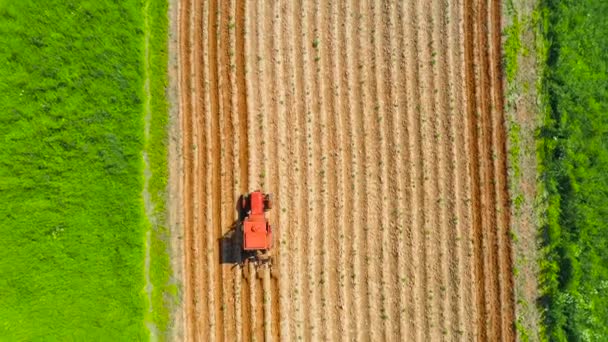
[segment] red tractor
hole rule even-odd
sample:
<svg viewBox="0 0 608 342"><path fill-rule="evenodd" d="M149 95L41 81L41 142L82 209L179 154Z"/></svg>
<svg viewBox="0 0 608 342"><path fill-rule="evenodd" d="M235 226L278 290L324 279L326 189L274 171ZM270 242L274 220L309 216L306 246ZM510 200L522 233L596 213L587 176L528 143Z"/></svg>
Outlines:
<svg viewBox="0 0 608 342"><path fill-rule="evenodd" d="M262 263L270 261L270 255L269 251L272 246L272 231L271 226L265 216L265 212L272 208L272 195L263 193L258 190L242 197L241 202L241 207L244 217L242 224L242 239L243 243L242 248L245 260L251 260Z"/></svg>

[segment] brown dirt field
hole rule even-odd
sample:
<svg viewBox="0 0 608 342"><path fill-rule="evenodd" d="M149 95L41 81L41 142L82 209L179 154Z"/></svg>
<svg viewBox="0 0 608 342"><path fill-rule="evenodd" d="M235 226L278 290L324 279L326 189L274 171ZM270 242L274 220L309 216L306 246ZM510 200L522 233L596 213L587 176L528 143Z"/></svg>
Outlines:
<svg viewBox="0 0 608 342"><path fill-rule="evenodd" d="M181 224L184 230L184 332L186 340L419 340L472 340L511 341L515 339L511 249L509 237L510 211L507 184L502 78L500 63L501 17L499 0L395 1L294 1L180 0L174 18L178 28L178 119L182 130L180 176ZM274 193L276 205L268 217L275 226L274 269L233 266L239 247L230 238L237 218L236 201L240 195L259 188Z"/></svg>

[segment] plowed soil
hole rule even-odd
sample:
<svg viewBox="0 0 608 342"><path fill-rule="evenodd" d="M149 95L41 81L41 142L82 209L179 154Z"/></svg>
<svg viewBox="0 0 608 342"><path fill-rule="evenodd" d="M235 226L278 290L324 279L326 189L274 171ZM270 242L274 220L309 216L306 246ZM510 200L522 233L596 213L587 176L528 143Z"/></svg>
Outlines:
<svg viewBox="0 0 608 342"><path fill-rule="evenodd" d="M173 20L178 22L179 99L182 151L180 197L183 208L184 246L184 301L185 335L188 340L331 340L388 340L427 341L450 340L514 341L513 320L514 313L506 165L500 42L500 0L392 1L293 1L181 0ZM276 205L268 215L276 230L273 267L235 266L240 256L232 235L237 218L236 202L240 195L256 189L274 193Z"/></svg>

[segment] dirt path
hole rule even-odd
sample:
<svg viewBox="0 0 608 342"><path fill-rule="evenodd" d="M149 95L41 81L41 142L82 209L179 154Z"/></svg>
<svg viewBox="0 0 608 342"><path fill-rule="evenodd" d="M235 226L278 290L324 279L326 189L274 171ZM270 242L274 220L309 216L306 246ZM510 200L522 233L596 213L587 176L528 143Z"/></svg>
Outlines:
<svg viewBox="0 0 608 342"><path fill-rule="evenodd" d="M513 341L513 301L504 122L500 60L500 3L496 0L386 2L377 0L248 2L237 0L181 0L178 7L179 97L183 170L179 190L183 196L185 328L188 340L502 340ZM238 195L260 188L275 194L276 206L268 215L275 232L273 270L233 267L239 256L237 239L232 239Z"/></svg>

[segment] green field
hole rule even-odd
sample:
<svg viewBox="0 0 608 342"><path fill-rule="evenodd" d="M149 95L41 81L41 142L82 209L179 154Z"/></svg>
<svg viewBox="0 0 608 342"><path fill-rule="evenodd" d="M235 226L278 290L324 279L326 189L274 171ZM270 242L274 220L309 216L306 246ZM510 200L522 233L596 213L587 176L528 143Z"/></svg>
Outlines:
<svg viewBox="0 0 608 342"><path fill-rule="evenodd" d="M543 81L544 102L547 107L544 126L539 133L539 155L542 166L542 183L548 196L547 223L542 232L544 259L541 263L541 287L543 294L540 305L544 308L546 337L553 341L603 341L608 335L608 228L608 51L606 47L608 40L608 2L601 0L546 0L541 2L544 15L544 37L548 49Z"/></svg>
<svg viewBox="0 0 608 342"><path fill-rule="evenodd" d="M163 93L166 80L166 2L116 1L103 0L81 1L0 1L0 181L0 340L45 340L132 341L148 339L147 322L155 324L161 332L166 330L170 300L169 272L164 223L164 195L166 183L166 101ZM153 174L149 184L157 224L152 227L150 279L154 285L151 304L145 291L145 234L150 225L145 213L142 192L144 184L142 152L146 149ZM149 136L144 131L145 107L149 104L151 111ZM146 76L151 77L149 100L143 84ZM150 39L150 56L145 62L145 37ZM149 304L155 310L148 314Z"/></svg>

